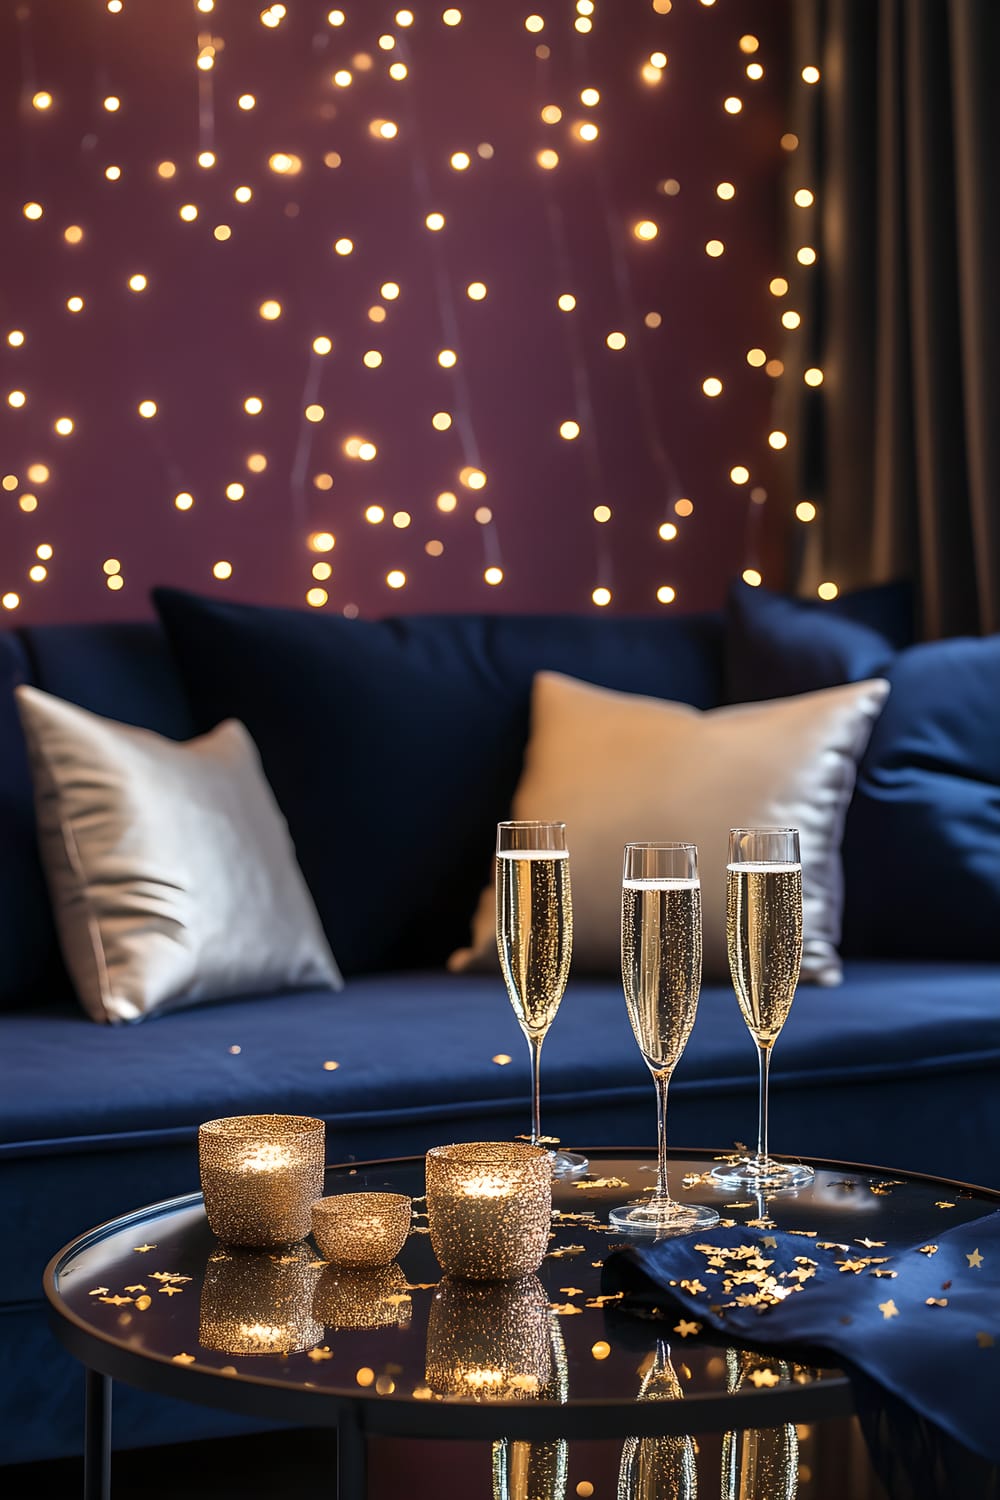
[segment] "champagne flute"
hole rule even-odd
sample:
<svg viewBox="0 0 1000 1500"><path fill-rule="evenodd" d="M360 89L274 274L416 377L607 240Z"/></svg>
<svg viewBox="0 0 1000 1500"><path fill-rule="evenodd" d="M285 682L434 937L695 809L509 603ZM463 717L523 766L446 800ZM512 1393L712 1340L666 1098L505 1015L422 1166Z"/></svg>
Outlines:
<svg viewBox="0 0 1000 1500"><path fill-rule="evenodd" d="M498 823L496 870L496 929L499 958L510 1001L530 1049L532 1072L532 1123L530 1139L533 1145L543 1144L540 1121L540 1058L542 1045L562 999L570 968L573 922L568 852L563 822L511 821ZM588 1171L587 1158L570 1152L550 1152L555 1177L575 1176Z"/></svg>
<svg viewBox="0 0 1000 1500"><path fill-rule="evenodd" d="M702 961L701 893L695 845L680 843L631 843L625 846L622 897L622 974L628 1013L636 1040L656 1085L658 1100L658 1171L656 1189L649 1199L612 1210L609 1221L615 1228L633 1233L651 1233L660 1238L718 1224L719 1214L711 1207L673 1201L668 1188L666 1132L667 1085L693 1028L700 990Z"/></svg>
<svg viewBox="0 0 1000 1500"><path fill-rule="evenodd" d="M787 1423L777 1427L735 1430L723 1434L721 1500L795 1500L798 1493L799 1452L796 1425ZM782 1384L790 1383L791 1375L789 1364L752 1350L739 1350L731 1346L726 1350L727 1390L731 1395L743 1389L750 1372L765 1368Z"/></svg>
<svg viewBox="0 0 1000 1500"><path fill-rule="evenodd" d="M771 1159L768 1149L768 1084L771 1053L790 1010L799 977L802 943L802 878L798 830L787 828L730 830L727 875L727 942L731 975L742 1015L757 1047L760 1079L757 1151L733 1164L722 1164L712 1171L713 1178L727 1188L749 1188L760 1191L799 1187L813 1178L813 1168L800 1163L785 1163Z"/></svg>

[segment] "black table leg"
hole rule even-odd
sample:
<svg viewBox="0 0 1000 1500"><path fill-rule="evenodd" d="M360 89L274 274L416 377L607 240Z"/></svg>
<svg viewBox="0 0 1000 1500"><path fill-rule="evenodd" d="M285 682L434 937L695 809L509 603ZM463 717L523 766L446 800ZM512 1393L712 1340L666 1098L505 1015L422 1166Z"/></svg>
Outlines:
<svg viewBox="0 0 1000 1500"><path fill-rule="evenodd" d="M337 1428L337 1500L366 1500L367 1490L366 1439L355 1408L347 1407L341 1410Z"/></svg>
<svg viewBox="0 0 1000 1500"><path fill-rule="evenodd" d="M88 1368L86 1372L85 1405L84 1483L84 1500L111 1500L111 1379Z"/></svg>

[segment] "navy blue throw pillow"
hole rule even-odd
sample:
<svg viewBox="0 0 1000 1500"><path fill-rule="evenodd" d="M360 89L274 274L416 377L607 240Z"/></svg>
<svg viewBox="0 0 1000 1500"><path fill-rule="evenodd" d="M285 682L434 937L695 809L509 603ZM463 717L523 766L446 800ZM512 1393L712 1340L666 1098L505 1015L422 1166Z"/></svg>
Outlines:
<svg viewBox="0 0 1000 1500"><path fill-rule="evenodd" d="M845 868L844 952L871 956L981 960L1000 959L1000 635L981 639L953 639L918 645L899 655L888 672L891 692L861 764L855 795L847 819L843 849Z"/></svg>
<svg viewBox="0 0 1000 1500"><path fill-rule="evenodd" d="M437 966L468 940L471 915L489 872L497 821L508 816L528 737L531 679L543 668L623 691L679 700L704 708L719 704L721 688L721 621L717 616L596 619L551 616L416 616L374 622L221 602L161 588L153 594L202 732L229 715L242 720L257 743L268 778L287 819L300 863L343 973Z"/></svg>
<svg viewBox="0 0 1000 1500"><path fill-rule="evenodd" d="M758 701L806 692L884 675L895 653L914 641L912 595L908 584L896 583L864 589L829 601L792 599L738 582L731 587L726 610L725 687L727 703Z"/></svg>
<svg viewBox="0 0 1000 1500"><path fill-rule="evenodd" d="M0 1011L36 1001L55 986L65 990L48 893L37 850L33 790L25 744L15 704L13 687L33 680L21 641L12 632L0 632Z"/></svg>

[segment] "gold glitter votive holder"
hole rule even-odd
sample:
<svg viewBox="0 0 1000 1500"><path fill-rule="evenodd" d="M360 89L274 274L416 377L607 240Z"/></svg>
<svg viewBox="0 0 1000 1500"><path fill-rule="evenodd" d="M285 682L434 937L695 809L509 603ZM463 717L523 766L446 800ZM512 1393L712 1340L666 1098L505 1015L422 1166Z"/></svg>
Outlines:
<svg viewBox="0 0 1000 1500"><path fill-rule="evenodd" d="M474 1280L502 1280L523 1276L539 1269L546 1249L551 1225L552 1172L549 1154L541 1148L514 1142L478 1142L434 1147L425 1156L428 1222L435 1255L446 1275Z"/></svg>
<svg viewBox="0 0 1000 1500"><path fill-rule="evenodd" d="M310 1231L312 1204L322 1195L325 1152L325 1122L307 1117L269 1114L226 1118L207 1122L199 1128L200 1177L207 1217L213 1233L227 1245L265 1247L301 1241Z"/></svg>
<svg viewBox="0 0 1000 1500"><path fill-rule="evenodd" d="M200 1303L199 1341L204 1348L238 1356L252 1356L301 1351L320 1342L324 1329L313 1308L314 1289L322 1268L310 1245L293 1245L280 1254L247 1249L219 1247L207 1262Z"/></svg>
<svg viewBox="0 0 1000 1500"><path fill-rule="evenodd" d="M426 1384L437 1394L480 1401L538 1400L551 1380L553 1364L548 1300L543 1285L535 1274L509 1281L488 1283L443 1278L429 1309L425 1367Z"/></svg>
<svg viewBox="0 0 1000 1500"><path fill-rule="evenodd" d="M313 1314L325 1327L336 1330L359 1330L409 1326L412 1320L412 1301L406 1277L397 1262L389 1265L367 1270L351 1270L331 1265L323 1271L316 1285L313 1301Z"/></svg>
<svg viewBox="0 0 1000 1500"><path fill-rule="evenodd" d="M358 1192L322 1198L312 1206L312 1233L324 1257L333 1264L346 1268L371 1268L388 1265L399 1253L410 1231L412 1216L412 1200L406 1195L381 1192Z"/></svg>

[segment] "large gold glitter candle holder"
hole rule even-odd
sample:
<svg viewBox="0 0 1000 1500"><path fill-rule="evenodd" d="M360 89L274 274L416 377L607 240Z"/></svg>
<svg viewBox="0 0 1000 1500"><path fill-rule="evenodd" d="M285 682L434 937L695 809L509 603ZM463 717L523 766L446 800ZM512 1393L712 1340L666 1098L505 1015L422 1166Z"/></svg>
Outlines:
<svg viewBox="0 0 1000 1500"><path fill-rule="evenodd" d="M395 1263L369 1270L350 1270L330 1265L322 1272L316 1285L313 1301L313 1315L327 1328L337 1330L359 1330L409 1326L412 1319L412 1302L408 1284L400 1266Z"/></svg>
<svg viewBox="0 0 1000 1500"><path fill-rule="evenodd" d="M311 1347L322 1340L323 1328L313 1310L314 1289L322 1268L310 1246L296 1244L277 1254L257 1250L220 1248L208 1260L201 1296L199 1338L202 1347L241 1357L292 1352Z"/></svg>
<svg viewBox="0 0 1000 1500"><path fill-rule="evenodd" d="M480 1142L433 1147L426 1156L427 1211L432 1247L445 1274L476 1280L499 1280L522 1276L538 1270L546 1249L551 1225L552 1172L549 1154L539 1147L510 1142L493 1143Z"/></svg>
<svg viewBox="0 0 1000 1500"><path fill-rule="evenodd" d="M405 1195L381 1192L359 1192L323 1198L313 1204L312 1216L313 1235L323 1255L334 1265L356 1269L385 1266L396 1258L410 1232L412 1213L411 1199Z"/></svg>
<svg viewBox="0 0 1000 1500"><path fill-rule="evenodd" d="M513 1281L486 1283L443 1278L434 1296L428 1318L425 1382L437 1394L480 1401L538 1400L552 1377L553 1363L550 1317L546 1292L537 1276L529 1275Z"/></svg>
<svg viewBox="0 0 1000 1500"><path fill-rule="evenodd" d="M325 1126L321 1120L289 1115L253 1115L209 1121L199 1128L200 1175L207 1217L213 1233L227 1245L265 1247L301 1241L310 1231L312 1203L322 1195L325 1149Z"/></svg>

